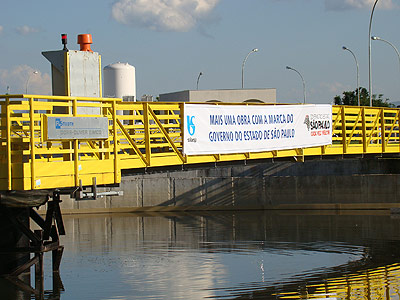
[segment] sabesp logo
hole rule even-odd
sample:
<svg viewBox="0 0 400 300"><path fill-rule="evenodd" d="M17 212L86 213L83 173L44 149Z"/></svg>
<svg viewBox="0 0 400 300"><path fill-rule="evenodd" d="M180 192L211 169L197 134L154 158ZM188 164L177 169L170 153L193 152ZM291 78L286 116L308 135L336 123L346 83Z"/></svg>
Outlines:
<svg viewBox="0 0 400 300"><path fill-rule="evenodd" d="M187 116L187 128L189 135L193 136L195 132L196 127L195 126L193 120L196 117L194 116Z"/></svg>
<svg viewBox="0 0 400 300"><path fill-rule="evenodd" d="M306 115L305 119L303 124L306 124L308 131L310 130L310 120L309 115Z"/></svg>
<svg viewBox="0 0 400 300"><path fill-rule="evenodd" d="M55 128L57 129L61 129L63 127L69 127L74 125L74 123L73 122L69 122L63 121L59 118L56 118L55 121Z"/></svg>

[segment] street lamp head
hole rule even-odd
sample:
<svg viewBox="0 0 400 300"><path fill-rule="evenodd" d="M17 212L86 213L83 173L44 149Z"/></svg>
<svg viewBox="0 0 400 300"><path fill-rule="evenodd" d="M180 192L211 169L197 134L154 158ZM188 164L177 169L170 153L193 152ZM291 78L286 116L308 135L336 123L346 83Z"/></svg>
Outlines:
<svg viewBox="0 0 400 300"><path fill-rule="evenodd" d="M347 50L348 48L345 46L342 47L343 50Z"/></svg>
<svg viewBox="0 0 400 300"><path fill-rule="evenodd" d="M28 92L28 85L29 81L33 74L34 75L35 75L39 73L38 71L34 70L28 77L26 82L25 91L27 94Z"/></svg>
<svg viewBox="0 0 400 300"><path fill-rule="evenodd" d="M251 51L254 52L258 52L260 50L257 48L255 48Z"/></svg>
<svg viewBox="0 0 400 300"><path fill-rule="evenodd" d="M374 40L380 40L380 38L376 36L371 36L371 39Z"/></svg>
<svg viewBox="0 0 400 300"><path fill-rule="evenodd" d="M286 69L291 70L292 68L290 66L286 66Z"/></svg>

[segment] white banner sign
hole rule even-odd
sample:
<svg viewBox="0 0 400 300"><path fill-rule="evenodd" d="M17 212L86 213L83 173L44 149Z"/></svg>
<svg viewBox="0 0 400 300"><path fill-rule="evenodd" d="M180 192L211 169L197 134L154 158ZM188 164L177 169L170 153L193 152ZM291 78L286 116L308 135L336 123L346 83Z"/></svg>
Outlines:
<svg viewBox="0 0 400 300"><path fill-rule="evenodd" d="M184 109L184 135L183 152L187 155L236 153L257 152L276 150L302 148L332 144L332 106L323 104L262 106L258 105L251 106L239 105L217 105L185 104Z"/></svg>

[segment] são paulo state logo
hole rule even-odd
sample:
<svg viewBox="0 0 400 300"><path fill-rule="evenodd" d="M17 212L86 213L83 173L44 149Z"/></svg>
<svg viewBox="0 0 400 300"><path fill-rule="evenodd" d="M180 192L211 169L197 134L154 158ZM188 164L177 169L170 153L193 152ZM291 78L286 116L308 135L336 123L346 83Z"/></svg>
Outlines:
<svg viewBox="0 0 400 300"><path fill-rule="evenodd" d="M306 124L308 131L310 131L310 119L309 115L306 115L305 119L303 124Z"/></svg>

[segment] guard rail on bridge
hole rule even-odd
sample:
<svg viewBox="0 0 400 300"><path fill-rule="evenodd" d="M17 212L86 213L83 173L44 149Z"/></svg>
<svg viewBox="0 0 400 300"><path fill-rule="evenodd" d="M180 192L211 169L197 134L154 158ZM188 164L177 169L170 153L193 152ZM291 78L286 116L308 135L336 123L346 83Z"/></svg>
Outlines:
<svg viewBox="0 0 400 300"><path fill-rule="evenodd" d="M1 119L0 182L0 190L22 190L47 189L91 185L95 177L98 185L120 183L122 169L129 169L215 162L290 157L302 159L306 156L327 155L341 155L395 153L400 153L399 130L399 109L343 106L333 106L332 135L332 145L309 148L252 153L201 155L185 156L182 152L183 118L183 103L139 102L124 102L120 99L112 98L90 98L32 95L0 95ZM44 119L50 116L75 116L108 117L108 139L90 139L48 140L45 131ZM245 103L240 105L269 105ZM230 105L221 103L212 103L216 105ZM82 110L91 111L82 115Z"/></svg>

